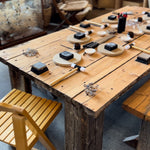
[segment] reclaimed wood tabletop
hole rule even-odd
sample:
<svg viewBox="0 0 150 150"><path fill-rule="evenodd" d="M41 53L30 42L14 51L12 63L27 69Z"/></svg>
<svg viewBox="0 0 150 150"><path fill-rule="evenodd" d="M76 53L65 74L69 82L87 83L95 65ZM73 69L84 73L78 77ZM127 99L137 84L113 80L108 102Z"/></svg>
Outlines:
<svg viewBox="0 0 150 150"><path fill-rule="evenodd" d="M142 52L133 48L125 50L123 54L114 57L106 56L98 52L92 55L83 55L85 50L78 52L83 59L77 64L86 68L85 72L77 72L52 86L51 83L58 78L72 70L72 68L59 66L53 63L53 56L58 53L65 51L72 52L73 44L67 42L67 36L75 33L67 28L57 32L35 39L17 46L0 51L0 61L6 64L9 68L12 87L23 89L31 93L31 81L50 91L53 95L60 96L65 102L65 117L66 125L65 123L66 133L66 149L72 150L77 149L93 149L91 150L101 149L102 145L102 137L103 119L104 109L126 92L144 76L150 72L150 65L146 65L135 61L138 55L142 53ZM149 11L149 8L127 6L117 10L114 12L133 12L133 15L128 15L127 20L136 18L142 16L142 11ZM150 35L146 34L136 35L131 42L135 43L137 47L149 50L150 48ZM49 70L41 75L37 75L31 71L31 66L38 62L45 63ZM128 26L125 32L120 34L116 33L114 37L107 41L115 43L123 47L129 43L122 41L121 36L126 35L130 30ZM85 89L84 84L88 84L92 83L99 86L95 96L89 96L85 94ZM90 42L103 39L103 37L98 36L96 32L106 30L96 26L92 26L87 30L92 30L95 32L90 35L91 39ZM27 48L35 49L38 51L39 55L31 57L27 57L23 54ZM102 16L92 19L93 22L102 23L102 19L114 13L111 12Z"/></svg>

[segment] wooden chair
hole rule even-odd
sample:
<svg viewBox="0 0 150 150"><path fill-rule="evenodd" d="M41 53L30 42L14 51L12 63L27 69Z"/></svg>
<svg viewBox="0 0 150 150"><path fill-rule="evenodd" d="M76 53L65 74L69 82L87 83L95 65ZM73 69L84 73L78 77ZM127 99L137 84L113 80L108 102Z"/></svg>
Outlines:
<svg viewBox="0 0 150 150"><path fill-rule="evenodd" d="M15 89L14 89L6 95L2 100L0 103L0 141L4 142L11 145L12 146L16 147L17 150L27 150L31 149L38 140L45 146L47 150L54 150L55 148L51 142L48 139L44 133L45 130L47 129L49 125L57 115L61 109L62 106L61 103L32 95L28 93Z"/></svg>
<svg viewBox="0 0 150 150"><path fill-rule="evenodd" d="M149 80L140 88L136 91L126 100L124 102L122 106L125 110L141 119L142 119L142 124L139 136L138 141L137 150L150 150L150 80ZM138 136L135 136L136 139ZM128 139L130 139L129 137Z"/></svg>
<svg viewBox="0 0 150 150"><path fill-rule="evenodd" d="M62 21L61 25L65 23L69 24L67 25L72 25L76 23L79 23L88 13L88 12L92 10L92 5L86 0L61 0L63 1L58 3L57 0L53 0L53 4L60 17L62 20ZM70 19L73 18L72 20ZM74 21L76 22L73 22Z"/></svg>

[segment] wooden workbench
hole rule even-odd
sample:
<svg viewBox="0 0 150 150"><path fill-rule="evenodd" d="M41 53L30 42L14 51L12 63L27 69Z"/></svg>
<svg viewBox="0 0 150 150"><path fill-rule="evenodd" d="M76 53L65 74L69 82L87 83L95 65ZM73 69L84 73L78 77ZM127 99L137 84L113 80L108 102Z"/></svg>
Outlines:
<svg viewBox="0 0 150 150"><path fill-rule="evenodd" d="M47 35L25 43L17 46L0 51L0 61L6 64L9 68L12 87L24 90L28 92L32 92L31 85L31 81L48 90L55 96L60 97L64 100L65 104L65 136L66 150L101 150L102 146L103 124L104 111L112 102L116 100L127 91L144 76L150 73L150 65L146 65L135 61L137 57L141 52L137 50L133 49L126 50L122 55L114 57L105 56L97 52L97 53L91 56L83 55L84 51L80 51L79 53L82 57L82 61L78 65L86 67L86 72L77 72L73 75L53 86L50 86L50 83L64 74L68 72L73 68L69 67L62 67L58 66L53 63L52 59L55 54L66 50L71 52L72 50L66 48L60 45L68 46L70 48L74 46L66 41L67 36L75 32L66 29ZM137 36L133 39L136 45L142 48L149 49L150 45L150 35L143 34L145 35ZM40 61L45 63L50 70L40 75L37 75L30 71L32 65ZM84 83L88 84L92 82L95 85L99 85L98 91L95 96L91 97L86 95L84 89L85 91ZM126 7L119 10L117 12L130 11L136 12L136 15L140 16L142 11L149 11L145 8L130 7ZM39 54L38 56L30 57L23 56L23 52L28 48L38 49ZM116 36L107 42L114 42L120 45L127 45L120 38L124 33L120 34L116 34ZM98 27L91 27L95 32L91 36L91 41L96 40L101 38L95 33L100 30L102 30ZM93 21L101 23L102 18L112 14L110 13L96 18L91 21ZM132 15L127 18L135 18Z"/></svg>

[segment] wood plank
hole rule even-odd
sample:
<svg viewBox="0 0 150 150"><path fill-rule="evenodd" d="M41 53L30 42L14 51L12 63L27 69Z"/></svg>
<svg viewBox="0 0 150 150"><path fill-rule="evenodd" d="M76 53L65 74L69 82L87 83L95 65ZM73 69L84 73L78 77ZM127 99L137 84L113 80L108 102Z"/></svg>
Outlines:
<svg viewBox="0 0 150 150"><path fill-rule="evenodd" d="M28 150L27 140L26 135L25 122L25 118L24 116L14 115L13 113L13 121L14 129L15 137L16 145L16 149Z"/></svg>
<svg viewBox="0 0 150 150"><path fill-rule="evenodd" d="M42 100L40 97L36 97L33 95L32 94L32 99L31 97L29 101L33 103L31 104L30 105L28 103L28 105L24 103L23 107L25 107L28 112L31 112L34 107L38 107L36 106L35 106L38 102ZM27 139L30 141L27 143L34 142L30 140L32 139L30 139L32 136L33 139L32 140L35 139L35 136L33 136L31 131L30 131L28 127L27 128L26 130L27 134ZM37 110L35 116L34 114L35 119L35 121L38 116L39 118L38 114L39 115L44 111L44 107L42 106L38 111ZM49 106L49 104L53 101L46 101L47 103L43 106L47 107ZM12 139L12 144L14 140L15 139ZM27 106L29 105L29 107ZM44 100L45 102L45 99Z"/></svg>
<svg viewBox="0 0 150 150"><path fill-rule="evenodd" d="M8 94L1 99L1 102L5 102L6 99L16 91L16 89L12 89Z"/></svg>
<svg viewBox="0 0 150 150"><path fill-rule="evenodd" d="M30 145L30 149L36 142L35 142L37 138L35 135L32 135L28 140L28 145ZM33 144L32 145L32 143L33 143Z"/></svg>
<svg viewBox="0 0 150 150"><path fill-rule="evenodd" d="M16 64L16 59L14 59L14 63ZM25 64L23 63L25 62L21 63L18 64L22 65ZM42 50L42 52L45 52L45 50ZM21 58L19 58L22 60L25 60ZM27 66L27 68L31 68L29 67ZM44 48L44 47L45 46L41 47ZM30 63L29 63L30 65L32 64ZM18 68L20 68L19 65ZM50 44L52 45L54 44ZM50 46L52 47L54 46ZM95 33L94 32L94 34L95 34ZM120 40L120 42L121 42L121 41ZM61 43L61 42L60 41L60 43ZM124 43L124 42L123 41L123 43ZM38 59L39 59L39 58L38 57ZM17 59L17 61L18 61L18 60ZM11 61L11 63L12 63L12 62Z"/></svg>
<svg viewBox="0 0 150 150"><path fill-rule="evenodd" d="M1 133L0 136L0 140L3 140L7 138L13 129L12 118L11 120L11 124L5 129L7 130L3 130L5 131Z"/></svg>
<svg viewBox="0 0 150 150"><path fill-rule="evenodd" d="M18 102L20 103L15 103L14 100L12 104L17 104L15 105L21 106L25 108L27 108L28 107L30 103L32 103L33 100L35 99L35 100L34 105L32 104L29 109L28 109L30 112L31 108L32 105L32 107L36 105L35 104L37 104L37 102L42 98L38 97L35 97L33 94L31 97L31 94L27 94ZM3 121L0 123L4 123L1 127L1 132L4 132L4 134L6 133L3 131L5 131L7 127L11 125L12 121L11 117L10 119L11 115L12 114L8 113L4 116L6 117L1 118L4 119L0 121ZM10 136L12 131L13 133L13 128L8 128L11 130L7 130L7 134L6 135L9 135L10 134ZM24 92L23 92L19 95L24 94ZM19 98L18 96L17 98ZM9 131L9 134L8 133Z"/></svg>
<svg viewBox="0 0 150 150"><path fill-rule="evenodd" d="M136 109L139 105L145 101L146 97L146 96L135 94L132 95L124 102L122 106L124 109L132 114L133 114L138 117L142 119L145 117L144 114L138 111L136 111Z"/></svg>
<svg viewBox="0 0 150 150"><path fill-rule="evenodd" d="M102 147L102 141L103 123L103 112L96 118L87 114L83 107L70 101L68 104L66 101L65 107L66 105L65 118L67 124L65 124L65 128L66 130L65 134L66 142L65 140L66 149L71 150L75 149L94 150L100 150ZM77 119L74 119L75 118Z"/></svg>
<svg viewBox="0 0 150 150"><path fill-rule="evenodd" d="M32 92L31 89L31 80L21 75L19 71L14 69L13 67L9 66L9 72L11 84L11 88L14 88L19 89L23 91L25 91L31 93Z"/></svg>
<svg viewBox="0 0 150 150"><path fill-rule="evenodd" d="M143 117L144 120L145 116L147 116L147 114L150 110L150 95L145 98L145 99L141 104L137 106L135 110L138 112L139 112L144 115L144 119Z"/></svg>
<svg viewBox="0 0 150 150"><path fill-rule="evenodd" d="M24 98L26 94L25 92L21 92L10 102L8 103L14 105L19 102L20 102L21 99L25 99Z"/></svg>
<svg viewBox="0 0 150 150"><path fill-rule="evenodd" d="M105 57L97 62L87 67L85 73L81 72L78 73L74 75L54 86L54 88L55 88L65 94L72 98L79 93L84 90L84 83L88 84L89 83L93 82L94 83L103 78L107 75L114 71L117 67L118 68L123 65L131 59L139 54L140 52L136 50L132 49L125 51L122 55L115 57ZM138 46L139 45L139 41L143 40L141 41L144 42L140 45L145 48L149 47L149 43L146 41L150 41L149 35L145 35L135 40L135 42ZM45 82L48 84L46 81Z"/></svg>
<svg viewBox="0 0 150 150"><path fill-rule="evenodd" d="M31 110L35 107L36 107L36 105L40 102L42 98L38 97L31 99L31 101L30 105L27 105L27 109L24 105L23 108L24 106L26 110L29 114ZM29 101L29 100L28 99L28 101Z"/></svg>
<svg viewBox="0 0 150 150"><path fill-rule="evenodd" d="M137 95L138 94L147 96L150 95L150 85L149 87L150 83L150 80L148 80L145 84L144 82L144 86L143 84L138 90L136 90Z"/></svg>
<svg viewBox="0 0 150 150"><path fill-rule="evenodd" d="M24 97L21 99L20 99L18 103L15 104L18 106L24 107L25 103L28 102L28 104L31 98L31 102L34 97L34 96L30 95L32 94L26 93ZM32 98L32 97L33 97L33 98Z"/></svg>
<svg viewBox="0 0 150 150"><path fill-rule="evenodd" d="M3 117L2 119L1 117L0 128L1 126L0 133L0 134L4 131L5 131L6 128L12 123L11 119L12 113L6 113Z"/></svg>
<svg viewBox="0 0 150 150"><path fill-rule="evenodd" d="M44 132L48 127L49 125L53 120L59 112L60 111L62 107L60 103L56 103L58 104L56 106L54 102L53 105L50 107L54 107L52 106L55 105L54 109L52 109L52 110L45 119L44 123L43 121L41 125L40 123L40 127Z"/></svg>
<svg viewBox="0 0 150 150"><path fill-rule="evenodd" d="M42 114L52 102L53 101L48 100L50 101L46 101L43 105L44 106L41 106L33 117L32 117L35 122L36 122L36 121Z"/></svg>
<svg viewBox="0 0 150 150"><path fill-rule="evenodd" d="M21 93L21 91L17 90L16 89L15 93L14 93L8 97L8 98L4 100L4 102L9 103L11 103L12 100L13 102L13 100L17 95Z"/></svg>
<svg viewBox="0 0 150 150"><path fill-rule="evenodd" d="M34 116L32 116L34 120L38 120L39 118L40 122L42 117L43 121L42 119L44 125L48 127L47 123L50 123L54 118L60 110L61 104L58 105L57 110L56 109L55 105L59 103L55 102L50 101L52 100L46 100L45 98L41 98L36 96L32 96L31 94L26 94L25 92L21 92L20 90L20 92L15 98L11 95L13 97L13 101L7 101L10 102L12 104L22 105L20 106L28 109L27 110ZM35 145L35 140L37 139L29 129L27 126L25 131L24 121L25 118L21 116L20 115L18 119L18 115L14 115L13 120L14 118L15 128L19 123L19 126L20 130L24 130L23 135L20 134L21 131L16 130L19 128L16 128L15 129L15 135L20 136L24 136L24 139L21 138L20 140L17 138L15 139L17 139L16 144L19 140L19 145L18 143L17 147L20 147L20 143L24 141L26 141L25 142L27 146L26 135L29 140L29 143L31 143L32 147L34 143ZM15 144L14 136L14 132L13 127L11 113L6 113L1 120L5 118L7 118L5 122L6 123L3 123L0 129L2 132L0 135L0 140L4 140L7 143L13 145ZM47 148L50 147L53 149L55 149L51 142L49 142L45 135L40 130L39 134L40 138L40 140ZM34 126L36 128L39 130L36 125L33 122L31 118L30 120ZM8 129L4 129L5 125L7 128ZM33 108L37 110L35 110L33 112ZM43 119L43 116L47 117ZM50 120L47 120L48 117ZM55 107L55 109L52 108ZM25 116L28 117L28 116L29 115ZM21 119L21 123L20 120L20 118ZM48 122L45 122L46 120ZM21 127L24 126L24 128ZM50 117L51 114L51 119ZM2 131L3 128L4 130ZM17 91L19 91L18 89ZM18 133L19 131L19 135ZM27 135L26 133L27 131ZM10 96L9 97L10 99Z"/></svg>
<svg viewBox="0 0 150 150"><path fill-rule="evenodd" d="M33 107L35 108L31 110L29 114L30 114L31 118L35 113L36 115L36 113L42 106L42 104L43 106L46 101L46 99L44 98L41 100L40 101L36 106L37 107Z"/></svg>
<svg viewBox="0 0 150 150"><path fill-rule="evenodd" d="M138 95L140 94L133 93L133 95L126 100L123 104L123 108L127 111L136 116L142 119L144 119L146 114L148 110L146 109L148 109L147 104L149 104L149 103L148 101L150 97L149 97L142 95Z"/></svg>
<svg viewBox="0 0 150 150"><path fill-rule="evenodd" d="M46 120L47 117L51 112L57 103L56 102L52 102L52 100L48 105L48 106L45 110L40 116L39 114L39 118L36 119L36 122L39 127L40 125L46 123L44 122L48 122L46 121L47 119ZM49 100L48 99L48 101L49 101ZM38 114L38 113L37 112L37 114Z"/></svg>
<svg viewBox="0 0 150 150"><path fill-rule="evenodd" d="M84 92L74 98L74 99L80 103L81 103L86 107L93 112L97 112L97 113L104 109L111 103L124 93L143 76L147 74L150 70L150 65L146 65L135 61L136 58L133 59L117 69L110 74L108 76L96 83L97 86L98 84L100 88L97 93L95 97L92 97L86 96ZM117 73L117 77L116 75ZM83 100L85 101L82 101Z"/></svg>
<svg viewBox="0 0 150 150"><path fill-rule="evenodd" d="M150 89L149 85L150 81L149 79L148 81L128 98L123 104L123 108L132 114L142 119L144 119L149 120L150 108L149 103L150 105Z"/></svg>
<svg viewBox="0 0 150 150"><path fill-rule="evenodd" d="M33 95L27 100L29 101L25 101L26 99L26 98L25 96L23 100L22 98L22 102L24 102L26 103L23 103L22 107L27 108L28 111L31 111L31 107L32 108L38 103L41 98L39 97L35 99L35 96ZM1 131L2 133L1 134L5 131L8 126L12 123L11 114L12 113L8 113L2 118L1 122L2 120L1 125ZM34 102L29 108L28 110L28 106L34 99ZM13 129L12 127L9 131L10 134L13 130ZM32 94L28 94L29 96ZM24 93L23 91L22 93ZM6 121L7 119L7 123Z"/></svg>
<svg viewBox="0 0 150 150"><path fill-rule="evenodd" d="M18 90L18 92L21 92L16 96L16 93L15 95L16 97L13 97L13 95L10 96L14 98L11 102L10 99L8 100L9 99L5 100L6 103L9 102L9 104L21 106L28 98L30 95L31 94L27 94L24 92L22 92ZM7 113L5 111L2 116L3 117L1 120L2 120L0 124L0 127L11 115L12 114L6 115L5 114ZM6 116L4 117L3 118L4 115Z"/></svg>
<svg viewBox="0 0 150 150"><path fill-rule="evenodd" d="M6 143L10 143L14 136L14 132L11 132L5 139L5 141Z"/></svg>
<svg viewBox="0 0 150 150"><path fill-rule="evenodd" d="M24 49L25 51L28 48L36 49L46 45L57 41L63 38L67 35L71 33L72 32L68 31L66 33L66 30L62 30L51 34L49 34L45 36L38 38L35 39L22 44L20 44L11 48L8 48L4 50L0 51L0 60L4 62L5 64L7 59L8 60L12 58L16 57L20 55L22 55Z"/></svg>
<svg viewBox="0 0 150 150"><path fill-rule="evenodd" d="M52 76L49 76L49 73L45 75L48 76L45 78L49 78L48 79L50 78L52 80L53 80ZM42 76L38 77L38 78L42 77L42 81L46 80L45 79L44 80L45 76L44 77ZM11 59L15 62L13 63L16 64L16 59ZM24 63L20 63L19 61L19 65L22 65L26 63L22 62ZM25 60L21 58L19 59L19 57L16 57L20 60L24 60L23 61ZM29 69L30 68L27 64L27 68ZM45 48L43 47L45 46L41 47L41 49ZM44 52L45 52L45 50L41 50ZM32 64L30 63L29 63L30 65ZM11 63L13 64L12 61ZM17 67L20 68L19 66ZM84 62L86 62L85 60ZM68 31L67 30L67 32L68 32ZM39 58L38 57L38 59L39 59ZM31 60L31 59L30 58L30 60ZM28 62L28 61L27 60L27 62ZM52 68L53 68L53 67L52 66ZM25 71L25 70L24 69L24 71ZM61 71L62 73L62 70ZM60 72L59 73L60 75ZM55 75L54 76L55 78Z"/></svg>

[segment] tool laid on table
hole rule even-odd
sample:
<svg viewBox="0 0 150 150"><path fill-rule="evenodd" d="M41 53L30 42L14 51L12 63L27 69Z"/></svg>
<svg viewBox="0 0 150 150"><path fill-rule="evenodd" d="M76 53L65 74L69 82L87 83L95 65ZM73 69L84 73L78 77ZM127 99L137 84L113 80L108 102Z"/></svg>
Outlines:
<svg viewBox="0 0 150 150"><path fill-rule="evenodd" d="M66 48L72 50L76 50L74 51L78 52L82 50L84 49L82 48L81 47L80 43L74 43L74 44L73 48L70 47L62 44L60 45Z"/></svg>
<svg viewBox="0 0 150 150"><path fill-rule="evenodd" d="M105 37L98 40L97 41L88 43L83 45L83 48L95 48L99 46L101 44L105 42L114 37L116 36L114 35L107 35L109 36L105 36Z"/></svg>
<svg viewBox="0 0 150 150"><path fill-rule="evenodd" d="M100 27L103 29L109 26L109 24L103 24L105 25L98 23L88 20L85 20L86 22L92 25Z"/></svg>
<svg viewBox="0 0 150 150"><path fill-rule="evenodd" d="M75 68L73 69L69 72L68 72L57 79L51 82L50 85L52 86L56 84L64 79L68 77L74 73L79 71L84 72L85 71L85 67L82 67L77 65L73 63L71 65L72 68Z"/></svg>
<svg viewBox="0 0 150 150"><path fill-rule="evenodd" d="M95 48L101 44L109 40L114 37L116 36L112 34L110 35L108 35L95 41L85 44L81 47L81 44L80 46L80 50L78 50L76 51L80 51L86 48ZM75 47L75 46L74 44L74 48L69 47L62 44L60 45L68 49L72 50L76 50ZM78 43L77 41L76 43Z"/></svg>
<svg viewBox="0 0 150 150"><path fill-rule="evenodd" d="M95 31L91 30L88 31L79 27L73 26L70 25L69 27L72 31L77 32L82 32L86 34L87 35L91 34Z"/></svg>
<svg viewBox="0 0 150 150"><path fill-rule="evenodd" d="M128 49L133 48L146 53L150 54L150 51L139 47L135 46L135 43L131 43L131 44L125 46L125 49Z"/></svg>

